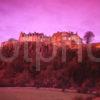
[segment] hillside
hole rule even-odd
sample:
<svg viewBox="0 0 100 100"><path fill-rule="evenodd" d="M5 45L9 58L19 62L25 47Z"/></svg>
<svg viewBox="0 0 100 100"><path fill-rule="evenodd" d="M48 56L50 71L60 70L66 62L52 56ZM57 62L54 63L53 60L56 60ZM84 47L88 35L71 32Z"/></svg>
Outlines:
<svg viewBox="0 0 100 100"><path fill-rule="evenodd" d="M37 51L35 42L30 42L24 43L26 42L21 42L11 43L9 42L8 44L0 48L1 56L2 54L0 61L0 86L3 87L38 87L59 88L64 88L62 89L68 88L72 88L72 87L77 89L81 88L86 90L91 89L100 89L100 62L96 62L91 60L92 59L88 57L87 48L87 46L86 45L82 46L82 62L78 62L78 49L72 49L66 46L66 48L62 46L58 47L56 45L54 53L55 56L49 61L47 60L40 59L40 66L38 69L37 64L39 64L35 62L37 61L36 54L37 56L36 49ZM41 57L47 58L51 56L52 56L53 49L53 45L51 44L40 43L39 48L40 51L43 56ZM94 56L99 58L100 56L100 49L96 49L94 45L92 47L92 51ZM14 53L14 47L19 47L18 51L18 55L17 56L16 55L14 60L7 60L10 56L11 58ZM24 59L27 58L27 56L29 56L29 58L31 58L31 61L28 60L30 59ZM25 46L25 44L28 44L28 50ZM66 50L66 52L62 53L62 50ZM62 57L63 55L63 58L66 57L66 59L62 59ZM27 51L28 53L28 55L27 55ZM39 54L38 57L39 59ZM57 54L56 52L57 50ZM40 71L39 69L40 67Z"/></svg>

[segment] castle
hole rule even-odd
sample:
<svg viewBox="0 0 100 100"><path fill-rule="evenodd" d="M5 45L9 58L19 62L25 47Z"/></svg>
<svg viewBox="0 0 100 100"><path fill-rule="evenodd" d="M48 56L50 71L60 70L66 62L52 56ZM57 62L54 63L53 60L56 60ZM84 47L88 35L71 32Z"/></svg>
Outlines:
<svg viewBox="0 0 100 100"><path fill-rule="evenodd" d="M76 47L80 44L82 44L82 40L78 34L77 33L69 32L57 32L55 33L51 36L47 36L42 33L38 33L36 32L27 34L23 32L21 32L19 38L19 40L11 39L7 40L9 41L4 42L3 41L1 45L3 46L10 43L23 42L38 42L36 41L41 42L42 42L46 44L48 44L52 43L53 45L60 46L64 45L68 46L72 48L78 48Z"/></svg>
<svg viewBox="0 0 100 100"><path fill-rule="evenodd" d="M18 40L12 38L7 41L1 43L0 46L1 47L9 44L12 43L14 44L18 42L38 42L36 41L42 42L46 44L48 44L52 43L53 45L60 46L64 45L67 46L71 47L73 49L78 47L78 45L83 44L82 39L83 38L79 38L81 37L76 33L70 32L57 32L55 33L51 36L47 36L42 33L38 33L36 32L27 34L23 32L21 32ZM100 43L96 43L95 45L94 43L95 48L100 49Z"/></svg>
<svg viewBox="0 0 100 100"><path fill-rule="evenodd" d="M76 44L77 45L82 43L82 40L77 33L69 32L56 32L58 33L54 33L52 37L52 40L53 44L57 45L55 44L60 45L62 45L63 42L65 46L66 45L71 46Z"/></svg>
<svg viewBox="0 0 100 100"><path fill-rule="evenodd" d="M37 32L26 34L22 32L20 34L19 41L21 42L30 41L28 42L35 41L33 42L40 40L41 42L44 36L44 34L42 33L35 33Z"/></svg>
<svg viewBox="0 0 100 100"><path fill-rule="evenodd" d="M65 45L71 46L76 44L77 45L82 43L82 40L77 33L69 32L57 32L55 33L51 36L47 36L42 33L35 33L37 32L26 34L22 32L20 34L19 41L22 42L26 42L24 41L30 42L34 42L38 41L47 43L51 43L58 46L62 45L63 42Z"/></svg>

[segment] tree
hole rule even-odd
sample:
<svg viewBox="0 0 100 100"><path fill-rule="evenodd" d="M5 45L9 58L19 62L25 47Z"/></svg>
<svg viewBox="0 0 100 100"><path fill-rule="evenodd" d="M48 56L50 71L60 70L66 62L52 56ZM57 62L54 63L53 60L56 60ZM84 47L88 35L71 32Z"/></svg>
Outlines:
<svg viewBox="0 0 100 100"><path fill-rule="evenodd" d="M89 44L95 36L93 32L89 31L87 32L86 32L84 36L84 40L85 40L87 44Z"/></svg>

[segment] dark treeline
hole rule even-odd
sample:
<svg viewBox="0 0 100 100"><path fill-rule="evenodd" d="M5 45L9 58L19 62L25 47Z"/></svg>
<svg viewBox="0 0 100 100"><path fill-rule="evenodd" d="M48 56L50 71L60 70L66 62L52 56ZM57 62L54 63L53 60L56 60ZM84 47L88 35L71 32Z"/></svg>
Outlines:
<svg viewBox="0 0 100 100"><path fill-rule="evenodd" d="M18 44L19 46L19 52L18 57L11 62L6 62L0 59L0 86L3 87L39 87L58 88L70 88L72 87L77 88L81 87L82 88L87 88L85 87L92 88L99 88L100 86L100 63L92 61L88 56L86 46L83 47L82 54L82 62L79 63L78 60L78 50L76 49L72 49L66 46L66 62L63 62L62 59L62 47L57 47L57 53L54 58L50 61L48 62L40 61L40 71L36 71L36 43L30 42L28 44L28 49L29 57L32 58L32 62L30 62L24 59L24 43L21 43L17 42L16 44L10 43L2 47L1 48L0 50L2 54L6 57L11 57L13 54L14 50L14 46ZM49 44L47 45L43 43L42 42L40 50L43 56L46 57L50 57L52 54L52 48L53 48L52 44ZM93 47L92 46L92 51L95 57L100 57L100 49L96 49Z"/></svg>

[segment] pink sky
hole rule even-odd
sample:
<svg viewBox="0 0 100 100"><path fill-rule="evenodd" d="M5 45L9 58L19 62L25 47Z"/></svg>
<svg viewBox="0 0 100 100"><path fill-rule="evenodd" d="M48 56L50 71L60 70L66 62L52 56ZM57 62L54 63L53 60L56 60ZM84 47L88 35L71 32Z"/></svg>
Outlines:
<svg viewBox="0 0 100 100"><path fill-rule="evenodd" d="M48 35L52 35L54 32L59 31L71 31L78 32L82 38L86 31L90 30L94 32L96 36L95 37L95 41L99 41L100 37L100 0L0 0L0 41L4 41L10 38L16 38L16 40L19 36L19 34L22 30L23 31L27 33L30 32L34 32L34 31L38 32L42 32Z"/></svg>

